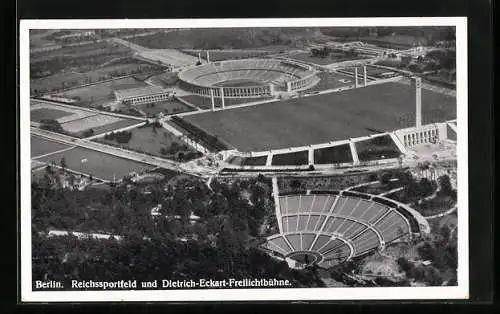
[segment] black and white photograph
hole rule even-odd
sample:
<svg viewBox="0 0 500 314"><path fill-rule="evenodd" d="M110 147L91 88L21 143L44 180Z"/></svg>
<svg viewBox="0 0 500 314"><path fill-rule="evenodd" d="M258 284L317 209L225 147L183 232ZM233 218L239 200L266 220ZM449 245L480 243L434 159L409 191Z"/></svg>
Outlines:
<svg viewBox="0 0 500 314"><path fill-rule="evenodd" d="M21 20L20 36L21 254L21 300L30 302L93 301L350 300L463 299L468 298L468 232L467 19L461 17L429 18L98 20Z"/></svg>

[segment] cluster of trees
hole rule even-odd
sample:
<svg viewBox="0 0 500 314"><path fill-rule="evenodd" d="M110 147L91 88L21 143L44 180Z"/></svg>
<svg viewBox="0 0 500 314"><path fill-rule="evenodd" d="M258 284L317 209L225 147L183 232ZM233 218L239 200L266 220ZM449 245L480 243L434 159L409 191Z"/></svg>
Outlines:
<svg viewBox="0 0 500 314"><path fill-rule="evenodd" d="M407 45L411 42L410 38L416 41L420 41L426 44L431 44L442 41L450 41L455 40L455 27L445 26L415 27L396 27L344 27L320 28L321 33L330 36L352 40L367 39L371 39L375 40L380 39L387 39L393 35L409 37L405 41Z"/></svg>
<svg viewBox="0 0 500 314"><path fill-rule="evenodd" d="M227 149L227 147L224 143L220 141L218 137L207 133L201 129L196 126L177 116L172 116L172 122L173 122L188 132L191 136L197 140L202 142L210 149L217 152Z"/></svg>
<svg viewBox="0 0 500 314"><path fill-rule="evenodd" d="M116 142L125 144L129 142L132 136L132 132L130 131L121 131L117 132L112 132L105 135L104 138L106 140L115 140Z"/></svg>
<svg viewBox="0 0 500 314"><path fill-rule="evenodd" d="M96 29L94 30L96 35L103 38L108 37L117 37L121 36L134 35L144 33L151 31L151 29L133 28L125 28L123 29Z"/></svg>
<svg viewBox="0 0 500 314"><path fill-rule="evenodd" d="M359 54L356 50L352 48L346 51L341 49L333 48L331 48L326 46L322 48L311 48L310 52L312 57L319 57L324 58L329 56L332 54L341 55L345 57L357 57Z"/></svg>
<svg viewBox="0 0 500 314"><path fill-rule="evenodd" d="M42 180L32 183L33 274L34 280L92 280L125 280L129 279L152 280L160 278L181 279L211 278L215 279L234 278L274 278L291 280L294 286L319 286L320 284L310 272L299 272L289 269L285 262L277 262L251 245L253 239L260 236L267 217L272 216L273 206L269 184L263 179L225 183L214 181L210 190L204 182L189 178L169 186L159 181L148 185L151 194L140 193L145 188L126 181L109 189L88 189L84 191L73 191L53 187ZM69 236L47 238L44 232L51 229L60 229L75 231L108 233L123 236L122 240L84 240ZM161 203L161 215L169 218L156 219L150 215L150 208ZM189 222L190 213L197 214L201 218L195 225ZM178 241L182 237L199 240L195 241ZM171 219L178 214L179 219Z"/></svg>
<svg viewBox="0 0 500 314"><path fill-rule="evenodd" d="M401 270L404 271L408 278L413 279L420 282L424 282L432 286L438 286L443 284L444 280L444 275L451 272L451 279L447 280L447 285L456 285L456 271L458 263L457 241L456 232L452 233L448 226L444 225L431 239L426 239L422 242L418 244L418 253L422 261L430 261L431 265L426 265L419 263L415 263L403 257L398 258L397 262Z"/></svg>
<svg viewBox="0 0 500 314"><path fill-rule="evenodd" d="M176 141L173 141L168 148L162 147L159 152L163 155L167 155L174 156L175 160L181 162L187 161L201 157L203 155L202 153L197 151L193 151L187 144L183 143L182 144Z"/></svg>
<svg viewBox="0 0 500 314"><path fill-rule="evenodd" d="M442 50L433 50L428 52L425 57L426 59L433 60L437 62L437 67L441 69L450 70L454 70L456 67L456 51L454 50L448 49L444 49Z"/></svg>
<svg viewBox="0 0 500 314"><path fill-rule="evenodd" d="M51 131L60 133L64 133L64 130L61 125L57 120L53 119L45 119L40 121L40 128L43 129Z"/></svg>
<svg viewBox="0 0 500 314"><path fill-rule="evenodd" d="M84 133L82 133L84 137L89 137L94 135L94 131L91 127L90 129L88 129L84 131L82 132Z"/></svg>
<svg viewBox="0 0 500 314"><path fill-rule="evenodd" d="M30 63L30 73L31 77L38 77L37 74L42 73L46 76L61 72L63 69L74 68L86 70L93 69L99 65L109 60L123 56L129 53L129 50L117 49L111 49L108 51L99 50L98 53L91 55L83 55L79 56L69 55L57 55L51 58Z"/></svg>
<svg viewBox="0 0 500 314"><path fill-rule="evenodd" d="M134 43L145 47L158 49L165 48L192 49L238 49L253 48L271 45L290 45L294 44L297 34L304 30L295 30L287 28L222 28L220 29L190 29L166 33L162 32L153 35L130 38L129 40Z"/></svg>

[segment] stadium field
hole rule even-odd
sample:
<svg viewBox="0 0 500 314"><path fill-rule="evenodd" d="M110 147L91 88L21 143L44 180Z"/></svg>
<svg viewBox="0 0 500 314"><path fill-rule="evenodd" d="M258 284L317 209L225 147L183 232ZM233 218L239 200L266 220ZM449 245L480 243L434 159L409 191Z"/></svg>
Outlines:
<svg viewBox="0 0 500 314"><path fill-rule="evenodd" d="M70 147L69 145L49 140L42 138L37 136L31 135L31 157L34 157L43 155L58 151Z"/></svg>
<svg viewBox="0 0 500 314"><path fill-rule="evenodd" d="M272 149L292 147L346 139L395 130L403 127L401 117L414 116L414 90L409 86L397 83L384 83L356 89L352 89L334 93L291 99L286 101L270 103L254 106L214 112L203 113L184 117L187 121L224 140L242 151L260 151ZM423 124L456 118L456 98L426 90L422 90Z"/></svg>
<svg viewBox="0 0 500 314"><path fill-rule="evenodd" d="M88 174L104 180L113 180L115 176L116 180L118 180L131 172L139 172L153 167L146 164L134 161L87 149L86 148L76 147L76 148L63 152L44 157L36 160L48 163L54 162L58 165L62 157L64 158L68 169Z"/></svg>

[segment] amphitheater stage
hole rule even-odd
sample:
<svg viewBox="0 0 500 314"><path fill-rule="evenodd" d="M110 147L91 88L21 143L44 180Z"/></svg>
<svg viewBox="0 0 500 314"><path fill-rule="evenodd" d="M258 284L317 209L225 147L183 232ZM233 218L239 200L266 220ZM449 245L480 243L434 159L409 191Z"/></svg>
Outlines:
<svg viewBox="0 0 500 314"><path fill-rule="evenodd" d="M385 83L339 92L299 98L254 106L197 114L185 117L186 120L210 133L223 139L241 151L260 151L322 143L390 131L414 125L415 93L410 86L399 83ZM456 118L456 98L454 97L422 89L423 124L439 122Z"/></svg>

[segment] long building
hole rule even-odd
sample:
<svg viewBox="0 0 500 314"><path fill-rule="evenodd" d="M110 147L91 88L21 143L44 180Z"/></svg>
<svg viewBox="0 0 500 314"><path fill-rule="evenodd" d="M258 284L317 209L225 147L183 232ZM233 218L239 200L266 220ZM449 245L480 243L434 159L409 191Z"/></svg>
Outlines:
<svg viewBox="0 0 500 314"><path fill-rule="evenodd" d="M131 105L151 103L163 101L170 99L171 94L170 92L160 87L156 86L145 86L147 87L131 88L132 89L115 90L114 92L116 99L124 104Z"/></svg>

